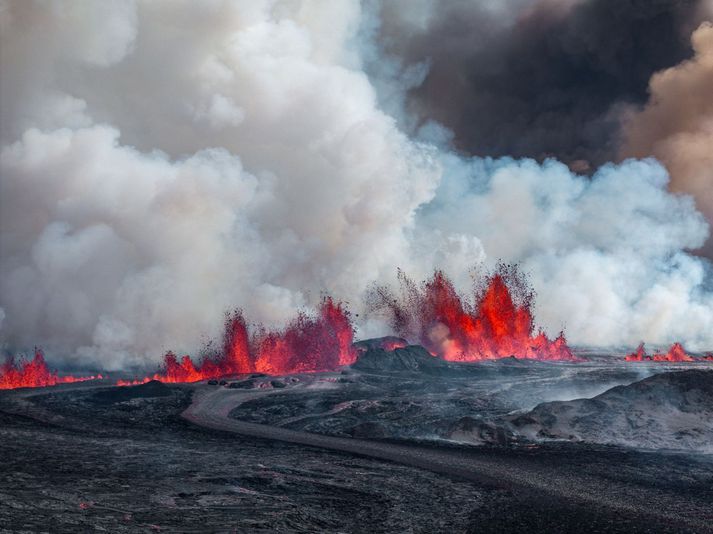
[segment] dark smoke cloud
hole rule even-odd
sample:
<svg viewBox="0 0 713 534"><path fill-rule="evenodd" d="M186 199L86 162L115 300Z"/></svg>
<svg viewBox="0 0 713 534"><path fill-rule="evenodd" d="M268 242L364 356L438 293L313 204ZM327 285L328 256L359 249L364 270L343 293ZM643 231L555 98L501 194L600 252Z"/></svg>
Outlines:
<svg viewBox="0 0 713 534"><path fill-rule="evenodd" d="M504 156L544 158L552 155L584 171L588 161L594 167L614 158L617 152L620 110L627 105L645 103L650 75L693 55L688 36L700 17L701 7L697 0L550 0L533 2L511 0L493 3L478 2L420 3L414 11L412 3L390 2L381 5L382 22L378 38L386 53L400 58L406 66L425 61L429 68L423 83L409 91L405 108L422 122L434 120L453 130L455 147L470 155Z"/></svg>

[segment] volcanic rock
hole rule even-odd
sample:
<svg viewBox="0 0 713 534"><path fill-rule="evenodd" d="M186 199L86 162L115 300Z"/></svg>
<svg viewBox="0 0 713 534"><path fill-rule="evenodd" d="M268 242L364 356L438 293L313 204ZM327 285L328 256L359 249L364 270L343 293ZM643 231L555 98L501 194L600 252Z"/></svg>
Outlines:
<svg viewBox="0 0 713 534"><path fill-rule="evenodd" d="M685 449L712 452L713 448L713 370L688 370L659 374L626 386L618 386L590 399L551 402L540 404L528 413L514 417L510 422L514 430L527 438L550 438L650 448Z"/></svg>
<svg viewBox="0 0 713 534"><path fill-rule="evenodd" d="M233 389L252 389L257 387L257 380L250 378L243 380L229 383L227 387Z"/></svg>
<svg viewBox="0 0 713 534"><path fill-rule="evenodd" d="M365 351L373 349L377 349L392 350L393 347L405 347L409 345L408 341L400 337L394 336L384 336L386 337L374 338L360 341L353 343L354 348L360 351Z"/></svg>
<svg viewBox="0 0 713 534"><path fill-rule="evenodd" d="M349 434L354 438L369 439L375 439L387 437L387 434L385 428L377 422L364 422L356 425L349 430Z"/></svg>
<svg viewBox="0 0 713 534"><path fill-rule="evenodd" d="M509 430L492 422L481 420L466 416L455 422L447 432L448 438L455 441L460 441L469 443L486 444L505 445L513 441L514 437Z"/></svg>
<svg viewBox="0 0 713 534"><path fill-rule="evenodd" d="M147 398L162 397L171 395L171 388L157 380L152 380L143 384L132 386L124 386L114 387L98 390L93 396L94 401L101 404L111 404L119 402L123 402L138 398Z"/></svg>
<svg viewBox="0 0 713 534"><path fill-rule="evenodd" d="M380 347L384 345L380 342L385 338L374 340L366 340L354 345L358 348L363 348L352 368L367 372L401 372L406 371L430 374L443 374L450 371L451 367L448 363L432 355L423 347L419 345L409 345L402 348L396 348L392 350L386 350Z"/></svg>

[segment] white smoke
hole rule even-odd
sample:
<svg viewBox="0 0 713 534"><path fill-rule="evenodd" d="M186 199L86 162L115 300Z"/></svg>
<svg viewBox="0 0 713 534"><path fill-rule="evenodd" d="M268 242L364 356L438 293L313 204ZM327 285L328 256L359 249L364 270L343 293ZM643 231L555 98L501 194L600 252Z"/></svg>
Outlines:
<svg viewBox="0 0 713 534"><path fill-rule="evenodd" d="M0 221L0 306L5 314L0 334L7 347L39 346L70 363L115 369L159 358L164 349L192 352L220 329L224 311L242 306L251 318L279 325L301 307L313 305L325 290L357 308L364 290L371 282L392 280L398 265L414 276L425 276L437 265L454 274L458 285L466 284L468 269L477 262L522 261L538 292L538 321L555 331L564 326L573 342L604 344L681 339L694 348L713 343L713 301L703 289L706 274L703 261L681 252L703 242L707 228L688 198L666 194L666 175L654 161L633 162L603 170L591 184L556 163L462 160L442 147L408 138L378 103L376 89L363 69L363 13L357 1L133 2L0 2L0 122L2 126Z"/></svg>
<svg viewBox="0 0 713 534"><path fill-rule="evenodd" d="M409 254L408 234L417 207L429 200L440 177L434 149L408 140L376 105L375 92L360 67L352 44L361 18L357 2L320 3L252 2L165 2L88 4L58 3L5 2L2 11L2 209L1 301L7 314L3 334L12 346L38 345L80 363L95 362L112 369L160 356L164 349L194 351L221 327L223 312L239 305L257 320L281 324L301 306L313 304L324 290L356 302L367 281L381 278Z"/></svg>
<svg viewBox="0 0 713 534"><path fill-rule="evenodd" d="M656 160L630 161L601 168L591 179L573 174L565 165L551 160L540 165L530 160L464 160L447 155L444 178L434 200L422 209L418 232L428 233L430 227L445 235L477 235L491 265L498 260L520 263L537 290L536 319L552 334L564 327L571 342L595 346L633 344L638 340L664 344L681 338L691 350L713 347L713 293L706 290L707 262L682 251L702 245L708 234L707 222L695 209L692 198L667 193L668 174ZM462 264L456 271L463 272L467 266Z"/></svg>

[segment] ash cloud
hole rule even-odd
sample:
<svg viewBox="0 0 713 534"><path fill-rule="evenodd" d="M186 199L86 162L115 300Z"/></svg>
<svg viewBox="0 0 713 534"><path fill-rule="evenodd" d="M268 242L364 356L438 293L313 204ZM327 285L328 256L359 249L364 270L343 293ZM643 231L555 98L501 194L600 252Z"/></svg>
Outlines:
<svg viewBox="0 0 713 534"><path fill-rule="evenodd" d="M702 245L708 229L689 197L668 194L666 170L652 160L605 167L589 181L555 161L467 158L454 151L443 134L435 145L410 134L409 90L421 81L426 67L404 73L398 63L384 57L380 77L367 68L382 55L372 38L379 25L389 23L356 1L304 2L250 1L242 2L109 2L99 3L8 1L0 3L0 309L4 312L0 340L9 351L41 345L50 357L74 365L95 365L109 370L158 360L165 349L194 353L221 328L224 311L241 306L249 317L274 325L317 303L323 290L348 301L356 312L369 284L394 282L398 266L415 278L425 278L436 267L446 269L462 289L470 286L468 272L474 264L494 265L498 260L521 262L538 290L536 319L554 335L564 326L571 342L598 344L684 341L691 350L713 346L713 303L707 287L709 263L684 251ZM384 326L360 314L359 334L370 335ZM430 2L420 2L411 15L427 17ZM493 7L494 16L511 17L511 7Z"/></svg>
<svg viewBox="0 0 713 534"><path fill-rule="evenodd" d="M545 158L555 157L585 172L615 158L618 149L621 107L646 102L649 77L656 71L676 64L692 55L687 35L701 17L701 2L694 0L509 0L502 2L417 2L417 9L408 1L385 2L378 7L383 17L377 35L384 52L406 65L426 64L429 69L422 82L409 90L404 103L409 113L415 116L415 126L434 120L452 130L454 146L467 155Z"/></svg>
<svg viewBox="0 0 713 534"><path fill-rule="evenodd" d="M706 216L709 221L713 220L713 25L707 21L692 33L691 40L695 53L694 57L668 69L656 73L651 79L649 88L650 98L642 110L632 112L625 123L625 141L621 149L622 157L639 157L652 155L664 163L671 174L671 191L693 195L699 208ZM713 256L713 242L709 239L703 251L709 257Z"/></svg>

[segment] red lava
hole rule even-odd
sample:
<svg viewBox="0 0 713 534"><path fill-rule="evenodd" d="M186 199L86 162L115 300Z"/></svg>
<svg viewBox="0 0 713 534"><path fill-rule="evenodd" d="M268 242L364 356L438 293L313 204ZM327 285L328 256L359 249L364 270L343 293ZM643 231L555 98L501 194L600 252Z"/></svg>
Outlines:
<svg viewBox="0 0 713 534"><path fill-rule="evenodd" d="M37 349L32 360L27 360L23 358L17 360L13 357L8 358L6 362L0 367L0 389L11 389L27 387L40 387L51 386L59 384L79 382L98 379L103 379L102 375L88 376L84 377L66 376L58 376L58 373L49 369L44 359L44 356L41 350Z"/></svg>

